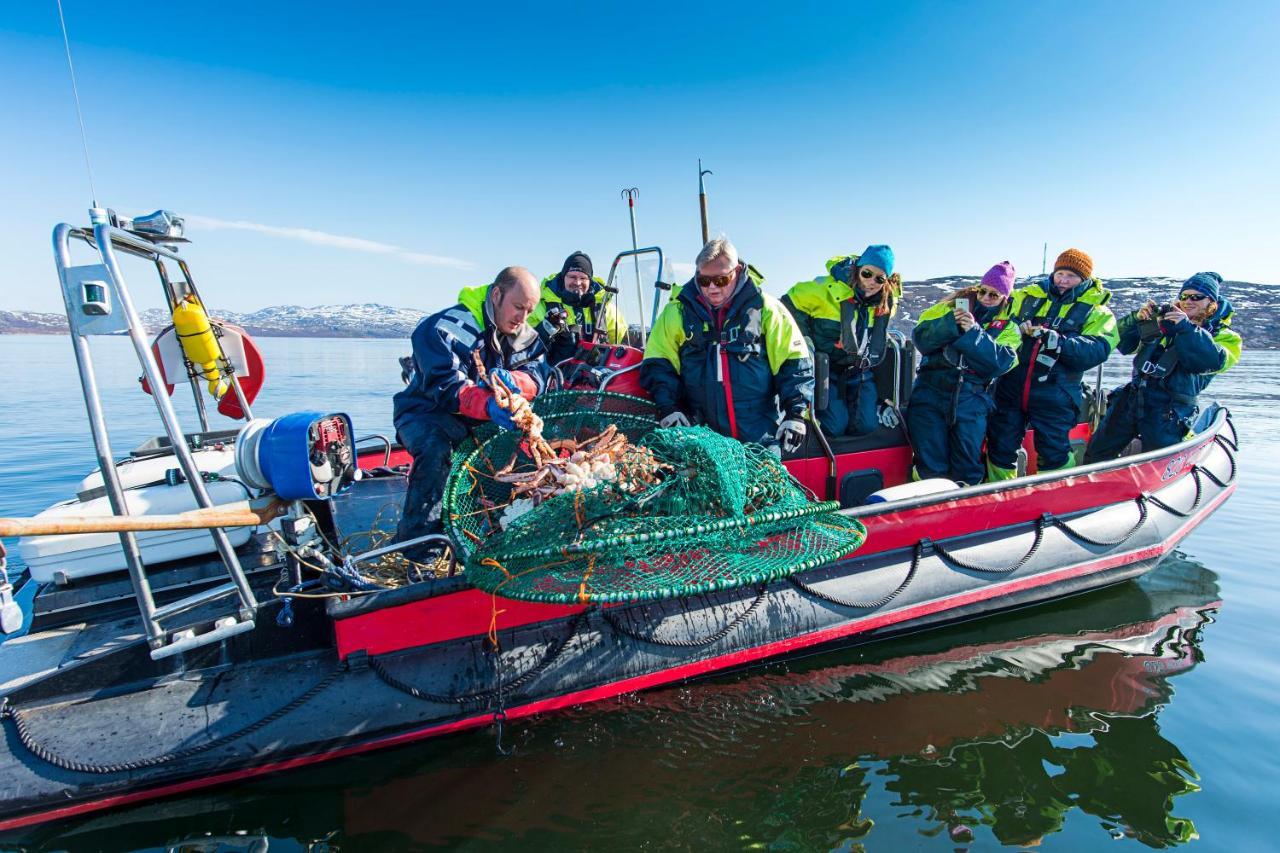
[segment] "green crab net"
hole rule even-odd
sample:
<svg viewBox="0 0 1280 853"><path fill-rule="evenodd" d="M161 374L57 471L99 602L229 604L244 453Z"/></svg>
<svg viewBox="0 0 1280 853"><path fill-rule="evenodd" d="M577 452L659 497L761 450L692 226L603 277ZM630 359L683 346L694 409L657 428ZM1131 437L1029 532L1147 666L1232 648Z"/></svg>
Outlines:
<svg viewBox="0 0 1280 853"><path fill-rule="evenodd" d="M816 501L791 477L775 454L760 445L744 444L702 427L658 428L651 403L610 392L566 392L546 394L533 406L555 459L536 461L528 437L518 431L498 432L470 452L456 454L445 492L444 519L456 553L474 587L506 597L553 603L625 602L676 597L764 582L836 560L860 547L866 535L862 523L836 514L837 503Z"/></svg>

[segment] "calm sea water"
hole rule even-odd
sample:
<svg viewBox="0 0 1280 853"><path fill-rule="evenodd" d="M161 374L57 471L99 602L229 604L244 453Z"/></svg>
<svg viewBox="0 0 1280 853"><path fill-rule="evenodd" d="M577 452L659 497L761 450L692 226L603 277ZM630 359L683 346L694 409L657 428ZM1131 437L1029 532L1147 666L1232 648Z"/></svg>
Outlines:
<svg viewBox="0 0 1280 853"><path fill-rule="evenodd" d="M1212 395L1231 408L1242 438L1238 493L1148 577L1103 592L918 636L833 652L619 699L512 725L506 736L516 755L496 756L491 732L479 732L339 762L326 767L32 830L4 841L20 848L57 850L401 850L445 845L467 849L604 849L949 850L1031 846L1055 851L1174 846L1198 837L1204 849L1275 849L1274 792L1280 786L1276 609L1280 607L1276 490L1280 487L1280 353L1247 352L1239 367L1215 382ZM94 465L70 347L62 337L0 337L0 361L11 368L0 394L0 516L32 513L60 498ZM256 408L272 415L303 407L349 411L361 433L388 430L402 342L264 339L270 378ZM137 366L125 340L99 340L94 346L117 455L159 430L150 401L136 386ZM181 411L191 413L190 397L178 396Z"/></svg>

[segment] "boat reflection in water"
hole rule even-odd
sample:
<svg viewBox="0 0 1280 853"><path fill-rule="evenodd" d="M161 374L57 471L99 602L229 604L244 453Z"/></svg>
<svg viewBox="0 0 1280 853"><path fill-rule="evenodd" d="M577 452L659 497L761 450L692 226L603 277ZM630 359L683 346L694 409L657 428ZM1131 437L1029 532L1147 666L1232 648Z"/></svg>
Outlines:
<svg viewBox="0 0 1280 853"><path fill-rule="evenodd" d="M467 735L337 762L319 769L13 834L2 841L74 850L173 845L188 851L246 849L280 838L359 850L425 844L572 846L604 842L626 848L665 838L679 846L737 847L765 844L828 849L950 835L950 843L1030 845L1061 830L1077 811L1071 832L1088 844L1125 836L1158 848L1197 838L1192 821L1175 816L1178 796L1197 791L1196 774L1181 751L1161 734L1158 716L1174 695L1174 677L1201 662L1200 638L1220 604L1214 573L1175 554L1141 581L952 629L833 651L675 688L634 695L513 726L506 735L516 754L496 758L489 739Z"/></svg>

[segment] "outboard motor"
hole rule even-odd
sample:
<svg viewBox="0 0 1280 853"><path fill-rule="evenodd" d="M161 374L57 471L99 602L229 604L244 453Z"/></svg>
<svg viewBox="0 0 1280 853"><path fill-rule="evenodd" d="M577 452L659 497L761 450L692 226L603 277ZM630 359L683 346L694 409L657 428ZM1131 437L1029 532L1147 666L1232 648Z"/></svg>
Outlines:
<svg viewBox="0 0 1280 853"><path fill-rule="evenodd" d="M293 501L331 498L349 489L358 475L352 421L345 413L325 414L318 412L299 412L276 419L253 419L240 433L236 440L236 468L241 479L252 487L274 491L281 499Z"/></svg>

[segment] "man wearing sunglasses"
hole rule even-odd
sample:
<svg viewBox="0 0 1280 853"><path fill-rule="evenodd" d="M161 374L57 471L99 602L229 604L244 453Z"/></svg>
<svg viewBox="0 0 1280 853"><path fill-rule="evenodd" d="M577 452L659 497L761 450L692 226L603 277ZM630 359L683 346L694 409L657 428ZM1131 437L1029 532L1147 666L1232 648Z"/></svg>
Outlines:
<svg viewBox="0 0 1280 853"><path fill-rule="evenodd" d="M640 375L641 385L653 396L662 427L687 426L696 421L738 440L778 447L785 453L800 449L806 436L805 417L812 403L814 386L812 362L795 321L777 299L763 292L760 273L739 260L736 248L725 238L709 241L697 257L695 277L662 310L648 340Z"/></svg>
<svg viewBox="0 0 1280 853"><path fill-rule="evenodd" d="M528 321L538 332L548 350L548 362L553 365L574 356L579 340L598 338L612 344L623 343L626 337L627 325L614 299L606 299L605 282L593 276L593 266L590 257L582 251L575 251L566 258L559 273L543 279L541 285L541 301Z"/></svg>
<svg viewBox="0 0 1280 853"><path fill-rule="evenodd" d="M1059 254L1050 278L1028 284L1013 293L1007 315L1021 331L1017 365L997 381L994 410L988 420L988 480L1007 480L1016 476L1016 457L1028 427L1032 429L1039 473L1068 468L1075 464L1068 433L1079 423L1083 373L1106 360L1118 342L1115 318L1107 305L1112 295L1093 274L1093 261L1087 253L1073 248Z"/></svg>
<svg viewBox="0 0 1280 853"><path fill-rule="evenodd" d="M476 427L489 420L503 429L516 428L510 412L497 405L492 388L478 376L476 353L485 366L488 381L497 379L529 401L544 390L550 373L543 344L527 320L539 301L538 280L524 267L503 268L492 284L462 289L457 305L423 319L412 334L413 355L409 362L405 388L395 395L393 419L398 439L414 457L396 541L442 532L441 505L452 452ZM402 552L410 559L427 563L435 557L434 546L415 546Z"/></svg>
<svg viewBox="0 0 1280 853"><path fill-rule="evenodd" d="M901 290L900 278L894 272L895 255L889 245L878 244L867 247L860 255L837 256L827 261L828 275L794 285L781 300L796 320L804 337L812 343L814 355L829 358L830 374L826 408L817 413L821 427L830 435L864 435L875 431L879 424L878 411L879 400L873 370L885 357L890 322L897 311Z"/></svg>
<svg viewBox="0 0 1280 853"><path fill-rule="evenodd" d="M1143 451L1163 448L1185 439L1198 411L1198 396L1216 376L1232 367L1241 357L1242 337L1230 328L1233 310L1229 301L1221 295L1222 277L1215 272L1199 272L1183 283L1177 303L1160 308L1151 301L1119 320L1119 350L1125 354L1135 353L1132 380L1111 394L1108 410L1089 446L1086 463L1118 458L1133 438L1140 438Z"/></svg>

